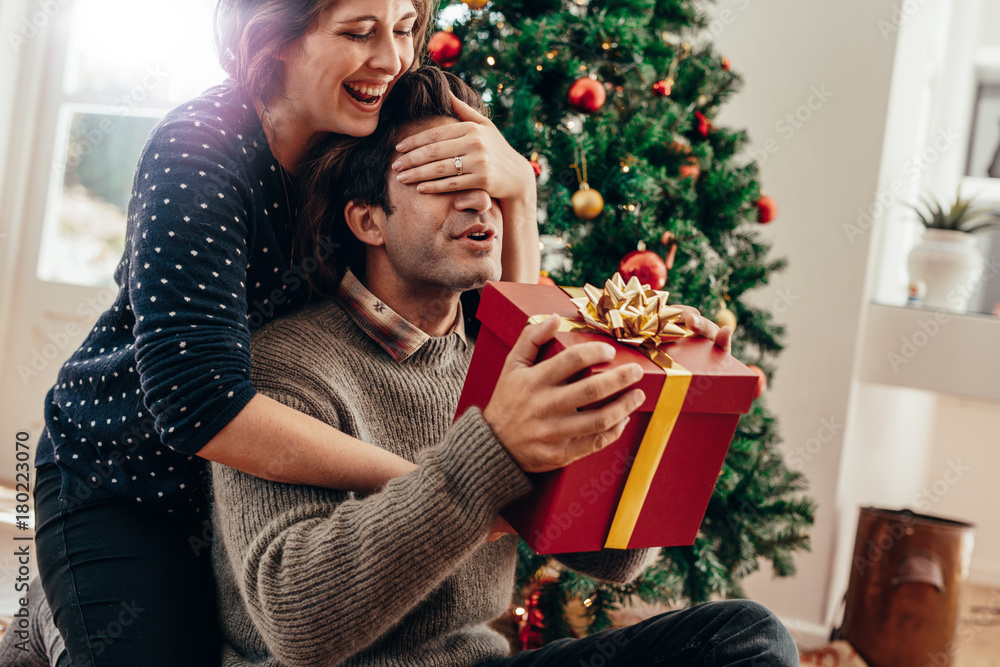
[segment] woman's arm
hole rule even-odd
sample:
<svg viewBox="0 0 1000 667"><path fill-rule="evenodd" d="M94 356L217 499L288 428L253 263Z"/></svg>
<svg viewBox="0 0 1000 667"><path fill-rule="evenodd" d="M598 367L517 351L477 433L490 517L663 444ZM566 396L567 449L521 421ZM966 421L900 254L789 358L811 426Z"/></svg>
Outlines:
<svg viewBox="0 0 1000 667"><path fill-rule="evenodd" d="M389 480L414 470L417 466L385 450L356 439L320 421L258 392L236 416L198 452L199 456L271 481L367 492L378 490Z"/></svg>
<svg viewBox="0 0 1000 667"><path fill-rule="evenodd" d="M203 115L197 125L175 117L160 128L140 160L123 278L135 318L135 371L140 377L146 405L156 419L156 429L163 443L183 454L200 456L273 480L368 492L382 487L390 479L410 471L414 466L401 458L350 437L321 422L258 394L252 382L247 288L280 269L255 259L252 272L249 238L257 234L250 212L258 179L241 155L252 146L222 121Z"/></svg>
<svg viewBox="0 0 1000 667"><path fill-rule="evenodd" d="M502 242L502 281L537 284L540 270L540 251L537 218L537 200L535 188L534 174L529 164L525 162L525 175L529 179L524 188L522 197L513 197L499 201L504 224L504 236Z"/></svg>

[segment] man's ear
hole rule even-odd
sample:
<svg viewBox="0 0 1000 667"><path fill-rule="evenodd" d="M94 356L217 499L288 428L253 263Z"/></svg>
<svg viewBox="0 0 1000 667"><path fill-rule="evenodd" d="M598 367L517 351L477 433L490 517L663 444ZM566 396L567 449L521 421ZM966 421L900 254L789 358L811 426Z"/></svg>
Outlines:
<svg viewBox="0 0 1000 667"><path fill-rule="evenodd" d="M378 247L385 244L384 230L385 214L381 207L364 205L351 201L345 205L344 213L345 221L356 238L366 245Z"/></svg>

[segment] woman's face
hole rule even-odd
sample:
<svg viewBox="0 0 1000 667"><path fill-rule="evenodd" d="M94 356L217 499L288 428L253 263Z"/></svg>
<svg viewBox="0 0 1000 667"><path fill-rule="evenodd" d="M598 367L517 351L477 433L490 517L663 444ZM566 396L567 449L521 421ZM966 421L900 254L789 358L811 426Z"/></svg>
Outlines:
<svg viewBox="0 0 1000 667"><path fill-rule="evenodd" d="M411 0L341 0L322 13L317 25L302 37L282 58L285 64L283 82L285 96L294 111L292 121L303 126L310 133L332 132L354 136L366 136L376 129L380 109L386 93L398 77L410 67L414 57L413 29L417 14Z"/></svg>

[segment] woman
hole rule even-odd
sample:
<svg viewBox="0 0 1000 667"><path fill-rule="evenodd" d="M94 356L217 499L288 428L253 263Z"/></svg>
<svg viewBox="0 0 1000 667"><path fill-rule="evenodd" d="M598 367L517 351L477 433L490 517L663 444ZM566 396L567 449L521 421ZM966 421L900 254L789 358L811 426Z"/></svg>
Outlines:
<svg viewBox="0 0 1000 667"><path fill-rule="evenodd" d="M431 0L220 0L216 17L220 60L232 79L168 114L153 133L139 161L129 208L126 247L115 277L121 289L117 299L62 369L45 405L46 427L38 445L36 495L38 560L44 589L73 664L210 665L218 662L213 586L210 576L211 526L207 521L202 476L208 459L272 480L367 491L411 469L412 465L256 393L249 381L249 331L304 302L308 274L317 268L332 248L295 260L296 182L307 147L329 132L362 137L375 129L382 100L400 74L412 66L429 24ZM430 192L481 187L500 203L504 219L504 279L534 281L538 271L534 178L526 160L511 149L488 120L456 101L463 123L403 142L397 176Z"/></svg>

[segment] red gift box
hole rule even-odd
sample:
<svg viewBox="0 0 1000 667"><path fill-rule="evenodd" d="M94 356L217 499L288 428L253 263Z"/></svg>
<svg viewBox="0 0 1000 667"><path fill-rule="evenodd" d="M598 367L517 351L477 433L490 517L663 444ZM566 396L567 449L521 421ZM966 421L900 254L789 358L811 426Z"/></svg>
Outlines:
<svg viewBox="0 0 1000 667"><path fill-rule="evenodd" d="M658 348L691 374L686 393L676 394L676 385L669 385L680 408L664 422L664 412L669 411L665 381L672 374L641 351L597 332L561 331L540 351L539 360L547 358L572 345L591 340L610 342L619 349L614 360L586 371L597 374L632 361L641 365L645 374L634 386L644 389L646 400L634 414L621 437L606 448L558 470L532 475L534 490L505 508L502 515L531 547L541 554L599 550L605 548L630 548L676 546L693 544L741 413L749 411L759 376L704 337L687 338ZM492 282L484 288L477 316L482 325L455 418L472 406L486 407L505 360L530 317L555 313L570 321L580 319L568 293L555 286ZM648 439L662 441L651 459L649 446L639 450L656 408L655 432Z"/></svg>

